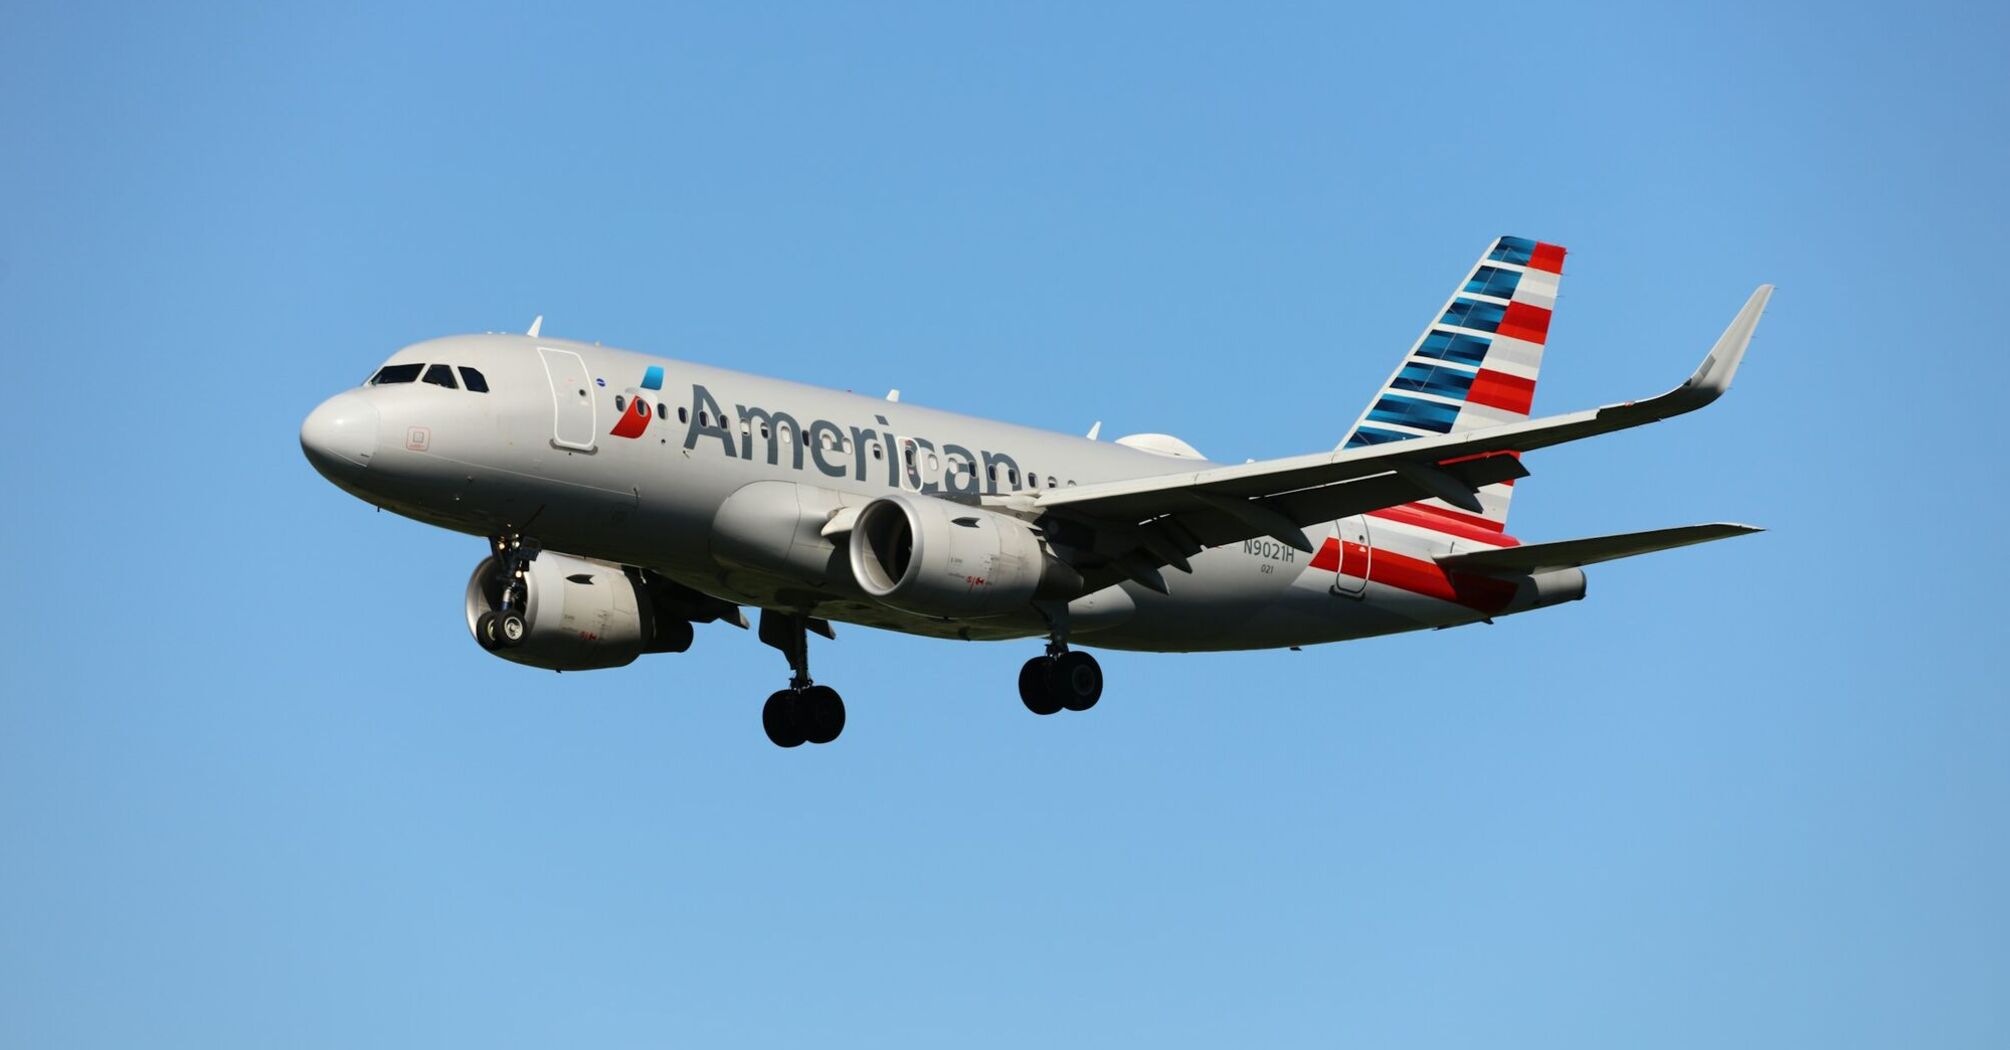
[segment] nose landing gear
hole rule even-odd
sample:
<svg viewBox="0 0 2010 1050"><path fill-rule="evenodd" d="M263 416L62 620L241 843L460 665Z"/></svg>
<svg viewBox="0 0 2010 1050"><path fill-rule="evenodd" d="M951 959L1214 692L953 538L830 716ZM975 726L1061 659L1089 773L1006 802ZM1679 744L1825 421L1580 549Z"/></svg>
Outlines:
<svg viewBox="0 0 2010 1050"><path fill-rule="evenodd" d="M484 648L491 651L520 645L528 632L528 626L521 613L514 611L484 612L477 620L476 637L479 644Z"/></svg>
<svg viewBox="0 0 2010 1050"><path fill-rule="evenodd" d="M525 579L529 566L541 549L537 542L517 532L490 537L492 553L497 562L496 575L500 589L500 596L493 611L483 613L477 620L475 634L479 644L490 651L520 645L528 634L527 613L528 586Z"/></svg>
<svg viewBox="0 0 2010 1050"><path fill-rule="evenodd" d="M758 633L763 642L782 651L789 661L792 672L789 688L771 694L762 708L762 725L772 744L789 749L805 743L826 744L840 736L846 721L846 711L840 695L831 687L814 684L808 673L807 635L812 629L829 638L833 633L827 621L800 615L763 610Z"/></svg>

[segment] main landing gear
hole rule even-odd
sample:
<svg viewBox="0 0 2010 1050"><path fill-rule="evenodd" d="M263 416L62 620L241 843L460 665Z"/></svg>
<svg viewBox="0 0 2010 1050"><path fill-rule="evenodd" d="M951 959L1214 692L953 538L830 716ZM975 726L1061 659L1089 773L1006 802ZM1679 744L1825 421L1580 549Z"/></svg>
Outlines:
<svg viewBox="0 0 2010 1050"><path fill-rule="evenodd" d="M788 687L770 695L762 708L762 725L772 744L785 748L828 743L840 736L847 720L843 700L834 689L814 683L809 674L807 637L812 632L833 638L829 622L801 613L768 608L761 613L758 632L759 640L785 654L792 672ZM1070 650L1067 644L1067 621L1063 615L1047 616L1050 632L1045 654L1025 662L1018 679L1021 702L1036 715L1052 715L1062 710L1087 711L1096 705L1103 693L1104 677L1097 660L1087 652Z"/></svg>
<svg viewBox="0 0 2010 1050"><path fill-rule="evenodd" d="M1021 700L1036 715L1052 715L1065 708L1071 711L1087 711L1097 703L1103 691L1103 674L1097 661L1089 653L1067 649L1064 638L1058 636L1049 643L1047 654L1029 660L1022 668L1018 682Z"/></svg>
<svg viewBox="0 0 2010 1050"><path fill-rule="evenodd" d="M763 728L773 744L789 749L805 743L824 744L836 740L845 726L846 714L842 699L832 687L813 684L808 672L807 635L812 629L828 637L832 633L827 621L764 609L760 619L759 636L763 642L784 652L792 671L789 687L769 696L762 711Z"/></svg>
<svg viewBox="0 0 2010 1050"><path fill-rule="evenodd" d="M495 579L501 593L493 611L485 612L478 618L475 632L478 644L491 651L520 645L529 631L526 618L528 587L525 579L530 562L536 558L540 548L536 541L515 532L490 538L492 553L496 560Z"/></svg>

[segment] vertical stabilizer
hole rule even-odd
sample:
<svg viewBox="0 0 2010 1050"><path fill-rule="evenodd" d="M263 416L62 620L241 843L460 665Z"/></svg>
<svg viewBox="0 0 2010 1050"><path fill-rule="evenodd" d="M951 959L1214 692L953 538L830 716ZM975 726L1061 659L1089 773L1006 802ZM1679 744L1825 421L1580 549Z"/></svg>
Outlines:
<svg viewBox="0 0 2010 1050"><path fill-rule="evenodd" d="M1484 428L1527 420L1558 291L1565 250L1561 246L1503 235L1488 248L1412 348L1339 447L1350 448ZM1512 481L1486 486L1479 491L1480 513L1457 509L1435 498L1416 505L1494 531L1504 530L1513 489Z"/></svg>

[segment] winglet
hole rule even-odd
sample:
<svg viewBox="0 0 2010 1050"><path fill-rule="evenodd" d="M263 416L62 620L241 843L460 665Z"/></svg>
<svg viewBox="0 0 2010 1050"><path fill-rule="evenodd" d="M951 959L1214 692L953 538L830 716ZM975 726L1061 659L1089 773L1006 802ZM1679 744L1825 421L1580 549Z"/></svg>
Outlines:
<svg viewBox="0 0 2010 1050"><path fill-rule="evenodd" d="M543 315L537 315L525 334L533 338L539 337L543 318Z"/></svg>
<svg viewBox="0 0 2010 1050"><path fill-rule="evenodd" d="M1665 395L1674 413L1687 412L1711 403L1728 390L1774 289L1773 285L1765 284L1756 289L1693 374L1678 388Z"/></svg>

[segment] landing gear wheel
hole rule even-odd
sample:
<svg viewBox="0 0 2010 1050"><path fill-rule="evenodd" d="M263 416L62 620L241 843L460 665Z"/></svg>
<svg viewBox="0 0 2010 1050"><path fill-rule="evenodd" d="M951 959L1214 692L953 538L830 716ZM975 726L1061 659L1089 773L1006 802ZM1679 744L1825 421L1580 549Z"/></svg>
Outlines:
<svg viewBox="0 0 2010 1050"><path fill-rule="evenodd" d="M1037 715L1051 715L1062 709L1061 699L1049 686L1049 672L1055 662L1054 657L1040 656L1027 661L1019 675L1019 690L1022 701L1029 711Z"/></svg>
<svg viewBox="0 0 2010 1050"><path fill-rule="evenodd" d="M840 735L845 725L846 711L840 695L828 686L812 685L796 695L797 721L807 742L820 745L833 741Z"/></svg>
<svg viewBox="0 0 2010 1050"><path fill-rule="evenodd" d="M511 611L497 615L493 627L493 636L500 647L514 647L523 643L528 631L527 624L521 614Z"/></svg>
<svg viewBox="0 0 2010 1050"><path fill-rule="evenodd" d="M495 634L496 613L490 612L483 612L477 619L474 631L477 642L484 650L493 651L500 647Z"/></svg>
<svg viewBox="0 0 2010 1050"><path fill-rule="evenodd" d="M1087 711L1099 701L1103 688L1103 676L1098 663L1088 652L1070 651L1053 658L1046 675L1047 689L1060 705L1071 711Z"/></svg>
<svg viewBox="0 0 2010 1050"><path fill-rule="evenodd" d="M801 745L807 739L803 731L799 694L789 690L784 690L772 694L765 703L762 714L763 727L770 741L781 748L791 748Z"/></svg>

